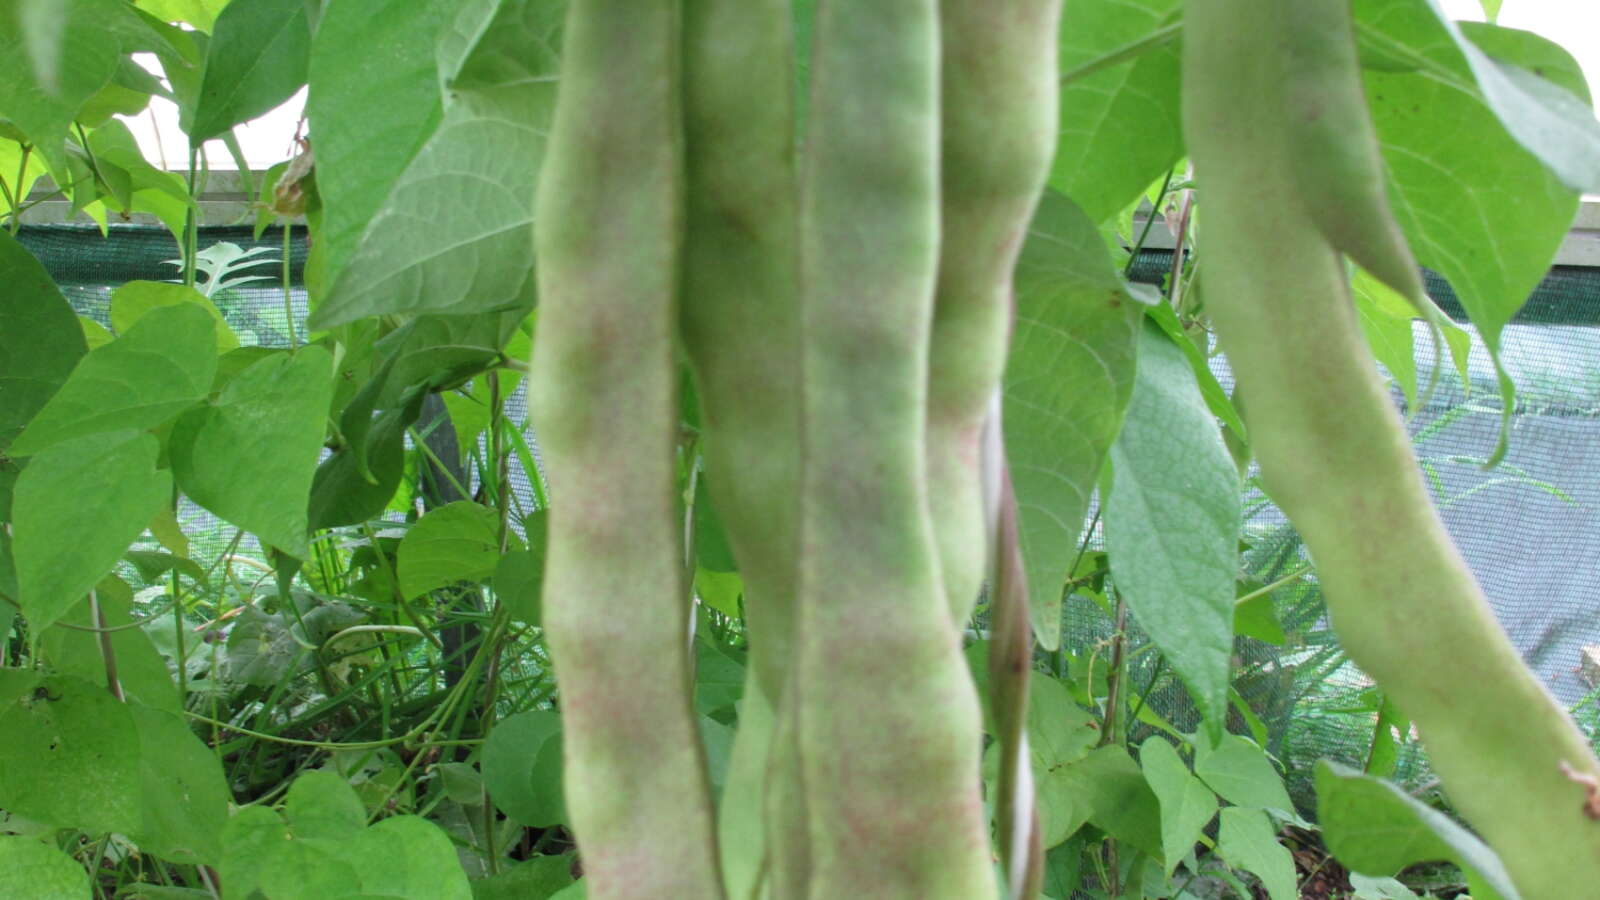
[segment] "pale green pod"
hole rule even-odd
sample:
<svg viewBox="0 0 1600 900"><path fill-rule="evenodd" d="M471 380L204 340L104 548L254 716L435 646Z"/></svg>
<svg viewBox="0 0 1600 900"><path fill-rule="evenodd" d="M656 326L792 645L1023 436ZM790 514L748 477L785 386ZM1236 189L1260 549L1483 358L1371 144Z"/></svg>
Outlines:
<svg viewBox="0 0 1600 900"><path fill-rule="evenodd" d="M1410 301L1420 316L1433 322L1439 312L1426 296L1420 271L1388 202L1382 157L1362 86L1350 0L1283 0L1282 56L1283 116L1288 129L1295 198L1329 243Z"/></svg>
<svg viewBox="0 0 1600 900"><path fill-rule="evenodd" d="M767 757L791 655L797 570L800 484L800 349L793 45L790 4L784 0L686 0L684 27L684 113L687 167L687 227L682 284L681 333L697 382L709 492L726 529L744 583L744 608L752 646L732 770L720 809L719 827L729 896L748 899L765 877L764 801L768 774ZM780 836L772 851L787 856L782 871L804 871L804 807L774 818ZM771 780L798 779L795 765L774 767ZM794 784L785 794L800 797Z"/></svg>
<svg viewBox="0 0 1600 900"><path fill-rule="evenodd" d="M1590 775L1600 770L1585 738L1517 656L1434 510L1406 433L1362 337L1338 251L1318 226L1282 200L1297 189L1296 150L1280 113L1285 4L1275 0L1196 0L1187 6L1184 39L1184 110L1186 141L1195 164L1206 226L1199 249L1208 311L1248 404L1245 412L1267 489L1306 538L1336 631L1349 655L1413 718L1452 802L1494 847L1526 900L1558 900L1589 895L1600 881L1600 824L1583 815L1584 789L1564 775L1563 764Z"/></svg>
<svg viewBox="0 0 1600 900"><path fill-rule="evenodd" d="M810 835L806 897L992 898L996 895L987 823L979 786L979 708L946 597L928 507L926 469L928 345L939 250L939 20L936 0L823 0L817 14L807 137L801 168L800 237L804 327L804 464L797 646L782 713L796 736Z"/></svg>
<svg viewBox="0 0 1600 900"><path fill-rule="evenodd" d="M683 160L678 91L680 9L676 1L572 0L566 23L559 99L538 192L536 242L541 307L530 381L530 408L552 488L542 619L560 687L565 759L565 797L591 898L722 897L711 798L690 690L687 632L689 595L683 565L675 457L679 426L675 349L679 256L683 223Z"/></svg>
<svg viewBox="0 0 1600 900"><path fill-rule="evenodd" d="M982 513L978 445L990 404L1003 373L1013 319L1012 271L1048 173L1057 138L1058 100L1057 48L1061 0L995 3L984 0L941 0L940 216L941 248L930 354L927 450L930 504L952 616L960 624L970 616L986 571L989 534Z"/></svg>

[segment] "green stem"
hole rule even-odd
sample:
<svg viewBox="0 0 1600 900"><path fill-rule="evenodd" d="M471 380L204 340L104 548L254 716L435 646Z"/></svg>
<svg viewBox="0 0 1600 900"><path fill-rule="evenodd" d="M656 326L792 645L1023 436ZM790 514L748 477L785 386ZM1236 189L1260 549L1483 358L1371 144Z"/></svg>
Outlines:
<svg viewBox="0 0 1600 900"><path fill-rule="evenodd" d="M283 303L288 342L291 353L298 347L292 293L291 270L292 236L292 222L285 219L283 225L282 254L282 277Z"/></svg>

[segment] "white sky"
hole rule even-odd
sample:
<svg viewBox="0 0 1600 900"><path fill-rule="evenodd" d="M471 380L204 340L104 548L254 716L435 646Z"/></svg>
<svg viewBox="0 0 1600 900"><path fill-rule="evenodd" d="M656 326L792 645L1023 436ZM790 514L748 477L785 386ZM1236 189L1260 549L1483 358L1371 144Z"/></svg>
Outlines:
<svg viewBox="0 0 1600 900"><path fill-rule="evenodd" d="M1533 31L1562 45L1577 58L1594 93L1600 94L1600 0L1504 0L1497 24ZM305 103L303 90L284 105L236 130L246 160L252 169L264 169L293 156L293 138ZM162 160L164 169L183 170L187 165L187 140L177 126L176 106L157 97L145 113L126 120L148 158ZM1449 16L1458 19L1484 20L1484 15L1479 0L1436 0ZM210 141L204 147L212 170L233 170L236 166L233 158L219 141ZM146 67L156 68L152 57Z"/></svg>

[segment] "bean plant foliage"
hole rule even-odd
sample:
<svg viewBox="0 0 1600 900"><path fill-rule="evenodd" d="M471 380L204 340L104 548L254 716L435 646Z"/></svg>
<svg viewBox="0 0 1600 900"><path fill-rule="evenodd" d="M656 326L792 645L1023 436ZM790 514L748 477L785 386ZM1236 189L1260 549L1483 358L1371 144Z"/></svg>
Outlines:
<svg viewBox="0 0 1600 900"><path fill-rule="evenodd" d="M1431 334L1462 361L1471 336L1422 294L1419 263L1448 278L1487 352L1546 270L1584 192L1600 192L1600 124L1571 55L1526 31L1447 20L1433 0L449 0L3 0L0 4L0 843L0 896L37 898L1210 897L1586 897L1600 884L1600 770L1587 739L1520 663L1437 520L1392 396L1414 404L1440 374L1417 369L1412 336ZM256 231L309 235L304 318L281 258L202 244L199 197L215 154L193 151L175 173L145 158L123 119L171 101L189 138L243 159L234 131L308 87L303 140L254 185ZM107 315L80 315L17 236L43 197L99 222L149 214L176 240L176 278L114 286ZM1362 758L1294 759L1243 648L1276 644L1308 672L1355 663L1376 679L1361 701ZM237 325L227 298L247 286L283 291L277 341ZM1180 249L1159 287L1132 282L1151 217L1167 221ZM1277 543L1244 526L1250 492L1266 491L1305 537ZM1390 778L1424 757L1444 792L1417 796ZM1063 633L1064 601L1100 638Z"/></svg>

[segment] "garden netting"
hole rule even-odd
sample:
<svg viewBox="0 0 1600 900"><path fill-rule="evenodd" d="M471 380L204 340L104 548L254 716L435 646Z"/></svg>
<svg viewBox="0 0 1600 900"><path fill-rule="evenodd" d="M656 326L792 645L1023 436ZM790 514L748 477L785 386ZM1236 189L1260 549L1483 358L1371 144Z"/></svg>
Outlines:
<svg viewBox="0 0 1600 900"><path fill-rule="evenodd" d="M1509 452L1499 467L1484 469L1501 427L1492 366L1480 346L1475 346L1464 382L1447 362L1438 386L1408 421L1443 517L1517 648L1557 698L1572 709L1590 734L1595 733L1594 670L1583 667L1584 650L1600 643L1600 452L1600 268L1556 267L1503 334L1503 361L1519 387ZM1328 628L1314 579L1303 579L1273 594L1286 637L1280 645L1246 637L1238 640L1240 710L1235 728L1256 730L1273 754L1290 765L1291 780L1303 800L1306 769L1319 756L1360 764L1371 740L1376 698L1369 681L1346 661ZM32 226L21 229L20 241L40 258L79 313L107 325L110 291L132 279L172 280L178 250L170 233L156 227L113 226L105 237L94 227ZM202 228L199 248L212 261L253 253L230 268L229 278L262 276L212 291L212 298L245 344L285 345L289 336L282 276L283 232L275 227L256 238L248 227ZM1280 513L1256 493L1247 506L1245 567L1252 580L1266 584L1304 564L1304 550ZM1197 725L1184 694L1154 653L1133 654L1132 689L1147 692L1150 708L1181 729ZM1092 657L1111 632L1111 620L1090 599L1075 595L1064 606L1064 644L1079 659ZM298 319L307 312L302 276L306 252L304 229L292 229L289 242L290 306ZM1135 280L1159 284L1171 263L1170 251L1146 250L1132 270ZM1402 752L1396 777L1419 789L1431 779L1413 741ZM1429 274L1429 292L1454 319L1466 318L1447 283ZM511 473L526 510L535 504L525 472ZM1431 343L1423 336L1416 341L1419 372L1431 368ZM199 532L217 523L196 507L184 519ZM507 410L514 421L526 421L525 403L520 389ZM1226 386L1231 381L1220 359L1216 373Z"/></svg>

